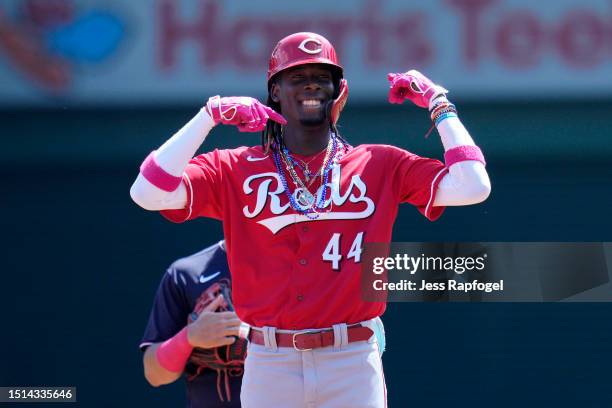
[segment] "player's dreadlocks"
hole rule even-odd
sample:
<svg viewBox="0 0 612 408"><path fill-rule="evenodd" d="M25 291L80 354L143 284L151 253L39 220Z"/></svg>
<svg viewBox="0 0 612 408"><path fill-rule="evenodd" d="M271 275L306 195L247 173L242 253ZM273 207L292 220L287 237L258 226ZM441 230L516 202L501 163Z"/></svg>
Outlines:
<svg viewBox="0 0 612 408"><path fill-rule="evenodd" d="M282 132L282 126L277 122L269 120L266 125L266 128L263 130L261 139L263 148L265 153L268 153L270 149L277 151L281 150L285 147ZM340 89L341 72L332 66L331 70L333 83L334 83L334 93L332 99L336 99L339 95ZM280 103L274 102L270 94L271 84L279 79L279 75L277 75L271 79L268 91L267 106L282 114ZM336 125L330 122L330 129L346 146L348 143L340 134ZM325 115L329 118L330 113L328 110ZM331 104L325 109L329 110Z"/></svg>

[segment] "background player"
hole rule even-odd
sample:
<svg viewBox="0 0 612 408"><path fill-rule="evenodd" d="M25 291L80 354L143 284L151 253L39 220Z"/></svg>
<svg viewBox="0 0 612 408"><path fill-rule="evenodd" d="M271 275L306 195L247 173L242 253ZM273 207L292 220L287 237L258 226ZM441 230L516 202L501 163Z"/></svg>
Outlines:
<svg viewBox="0 0 612 408"><path fill-rule="evenodd" d="M153 387L174 382L184 374L187 380L187 407L240 407L240 393L246 344L245 340L230 336L238 336L239 323L231 304L230 278L224 242L222 241L195 254L175 261L163 276L156 294L149 319L140 347L144 352L143 360L146 379ZM172 350L164 352L164 343L178 337L187 336L189 342L198 348L186 348L182 355Z"/></svg>
<svg viewBox="0 0 612 408"><path fill-rule="evenodd" d="M352 146L337 132L336 123L348 95L348 86L333 48L325 38L313 33L298 33L280 40L272 54L268 74L268 107L249 97L210 98L205 107L185 126L145 160L131 191L132 199L147 210L162 210L163 215L176 223L203 216L222 220L233 278L234 302L239 317L251 326L241 399L244 407L382 407L387 403L382 368L372 328L374 319L385 311L385 303L365 303L359 296L361 250L366 242L389 242L399 203L409 202L432 221L439 217L446 205L468 205L484 201L491 191L483 156L459 120L455 106L445 97L447 91L416 71L389 75L390 87L389 102L400 103L407 99L428 110L441 136L445 151L445 164L387 145ZM191 159L211 128L220 123L236 125L240 131L263 131L263 146L215 151ZM185 345L177 342L177 350Z"/></svg>

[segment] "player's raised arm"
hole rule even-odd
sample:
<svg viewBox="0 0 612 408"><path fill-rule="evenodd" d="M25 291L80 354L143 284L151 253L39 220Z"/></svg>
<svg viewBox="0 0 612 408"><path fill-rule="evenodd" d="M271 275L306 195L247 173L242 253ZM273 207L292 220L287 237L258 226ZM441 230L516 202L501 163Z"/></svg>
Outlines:
<svg viewBox="0 0 612 408"><path fill-rule="evenodd" d="M481 151L475 144L469 133L458 118L456 108L446 97L447 90L436 84L415 69L404 73L388 74L390 88L388 98L390 103L399 104L408 99L420 107L429 109L432 120L439 132L445 151L445 162L448 172L439 183L433 206L455 206L475 204L484 201L489 196L491 189L490 181L485 168L485 160Z"/></svg>
<svg viewBox="0 0 612 408"><path fill-rule="evenodd" d="M278 113L253 98L247 97L222 97L216 96L210 98L205 106L190 121L159 148L148 156L140 167L140 173L131 187L130 194L133 200L144 209L155 211L169 209L180 209L185 207L187 200L187 191L185 186L182 182L182 175L187 165L203 142L212 128L219 123L237 126L240 132L261 132L269 119L285 125L285 119Z"/></svg>

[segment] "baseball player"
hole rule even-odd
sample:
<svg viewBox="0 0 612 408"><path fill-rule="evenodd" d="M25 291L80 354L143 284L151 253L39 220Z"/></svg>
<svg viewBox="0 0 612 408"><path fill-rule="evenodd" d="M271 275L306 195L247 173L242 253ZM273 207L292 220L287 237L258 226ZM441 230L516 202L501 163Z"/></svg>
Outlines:
<svg viewBox="0 0 612 408"><path fill-rule="evenodd" d="M164 274L156 294L151 312L140 347L144 354L143 359L145 376L150 385L157 386L174 382L184 373L187 380L187 407L207 408L218 407L240 407L240 392L246 346L245 339L238 339L240 322L233 311L231 303L231 283L224 242L222 241L195 254L175 261ZM190 344L194 345L187 356L177 362L172 345L176 337L186 336Z"/></svg>
<svg viewBox="0 0 612 408"><path fill-rule="evenodd" d="M144 161L130 192L134 201L145 209L159 211L171 221L180 222L204 216L222 220L233 281L233 301L238 316L251 327L245 335L249 340L241 398L243 407L386 407L386 390L375 331L377 318L385 311L385 302L369 303L360 298L360 266L363 244L370 242L389 242L400 202L414 205L427 219L436 220L446 207L480 203L489 196L490 186L483 155L458 118L456 107L446 98L447 91L417 71L389 74L389 102L398 104L408 100L428 111L445 147L445 164L389 145L352 145L335 127L348 95L348 84L334 49L327 39L315 33L296 33L282 39L272 51L267 78L268 100L266 105L250 97L211 97L197 115ZM209 152L192 158L212 128L218 124L233 125L243 132L262 132L262 145ZM186 338L177 339L174 346L179 354L191 346Z"/></svg>

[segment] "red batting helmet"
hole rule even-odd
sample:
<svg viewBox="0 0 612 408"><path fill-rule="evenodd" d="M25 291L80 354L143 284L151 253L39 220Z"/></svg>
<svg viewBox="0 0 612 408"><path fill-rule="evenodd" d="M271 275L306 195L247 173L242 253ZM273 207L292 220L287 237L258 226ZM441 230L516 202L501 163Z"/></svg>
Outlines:
<svg viewBox="0 0 612 408"><path fill-rule="evenodd" d="M330 101L327 111L331 121L335 125L346 102L348 95L348 86L346 81L343 77L343 68L339 63L335 50L330 42L324 37L318 34L309 32L301 32L292 34L280 40L277 44L272 53L267 74L268 90L270 90L272 79L275 75L286 69L300 65L309 64L323 64L331 66L338 74L339 83L335 83L336 89L336 100Z"/></svg>
<svg viewBox="0 0 612 408"><path fill-rule="evenodd" d="M269 88L271 78L278 73L286 69L296 66L306 64L323 64L330 65L338 69L342 77L343 68L338 62L335 50L329 41L321 35L308 32L300 32L288 36L280 40L274 49L270 58L267 79Z"/></svg>

